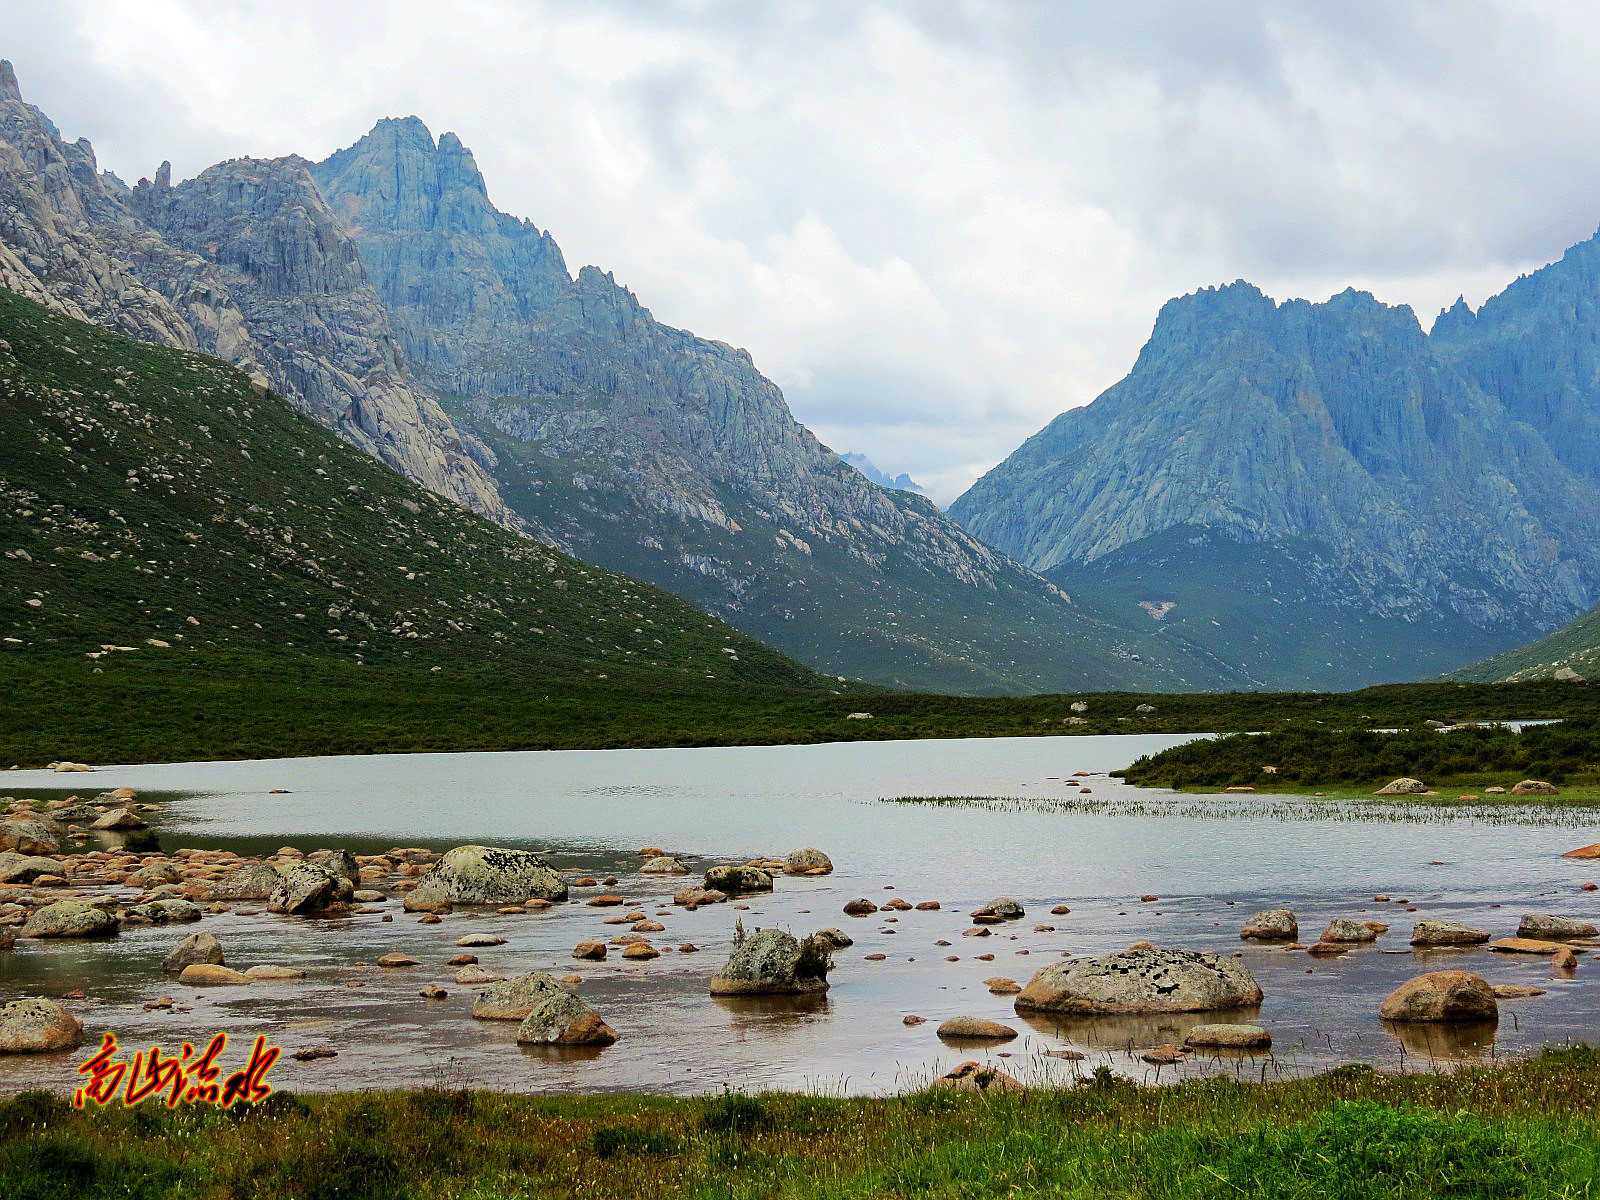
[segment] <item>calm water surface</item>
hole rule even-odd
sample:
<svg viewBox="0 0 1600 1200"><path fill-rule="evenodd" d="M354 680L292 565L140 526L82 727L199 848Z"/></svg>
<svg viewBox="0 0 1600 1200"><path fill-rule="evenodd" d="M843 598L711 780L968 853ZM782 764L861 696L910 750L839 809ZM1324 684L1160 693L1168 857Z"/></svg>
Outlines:
<svg viewBox="0 0 1600 1200"><path fill-rule="evenodd" d="M1186 737L1127 736L865 743L796 747L370 756L105 768L86 778L9 772L11 788L74 786L86 793L118 786L189 792L158 817L164 846L218 846L264 854L283 844L374 850L482 842L544 850L558 867L619 876L618 893L668 926L657 946L691 942L703 949L644 962L575 963L572 945L618 932L583 901L517 917L459 911L430 927L401 912L325 919L217 914L200 925L221 937L231 966L270 962L305 968L307 980L207 990L180 988L158 969L164 951L191 929L131 928L108 943L25 942L0 962L0 995L90 993L75 1005L91 1039L112 1028L127 1046L267 1033L287 1050L330 1043L339 1057L274 1067L276 1084L306 1090L439 1082L532 1091L715 1091L729 1085L878 1093L916 1084L969 1058L987 1058L1024 1079L1064 1078L1099 1065L1151 1080L1222 1071L1270 1079L1356 1059L1393 1069L1485 1060L1571 1039L1600 1040L1593 965L1562 978L1545 963L1476 950L1414 953L1405 945L1414 919L1443 916L1509 935L1525 910L1596 918L1600 904L1578 886L1600 868L1558 856L1600 835L1563 815L1543 824L1510 823L1494 813L1412 820L1404 812L1253 797L1223 802L1134 791L1103 774ZM1200 1058L1156 1072L1137 1055L1211 1017L1056 1021L1020 1017L982 981L997 974L1021 981L1060 956L1107 953L1136 941L1241 954L1267 993L1256 1019L1275 1035L1272 1055ZM581 993L622 1037L605 1051L536 1051L515 1046L515 1024L471 1019L472 988L455 986L445 964L466 932L499 933L507 944L474 952L501 975L535 968L584 976ZM736 920L804 932L838 925L856 940L838 955L829 994L809 1001L711 1000L705 985L727 954ZM1409 1031L1385 1027L1375 1016L1383 994L1413 974L1445 966L1549 988L1547 996L1503 1004L1499 1030ZM636 849L648 844L679 854L694 869L813 844L831 854L837 871L824 879L779 879L773 895L687 912L669 905L682 879L639 876ZM1394 928L1377 943L1333 960L1238 943L1237 928L1258 907L1293 907L1308 942L1332 916L1384 919ZM933 1024L955 1014L1005 1019L1024 1035L997 1050L941 1045ZM0 1089L73 1085L76 1054L0 1059ZM999 894L1020 899L1029 915L985 938L963 938L967 911ZM848 919L840 910L850 898L939 900L941 911ZM899 796L994 796L982 805L886 803ZM424 965L396 971L361 965L398 949ZM190 1012L144 1012L143 1001L170 993ZM416 996L428 981L450 990L442 1002ZM1063 1048L1089 1055L1080 1065L1047 1055Z"/></svg>

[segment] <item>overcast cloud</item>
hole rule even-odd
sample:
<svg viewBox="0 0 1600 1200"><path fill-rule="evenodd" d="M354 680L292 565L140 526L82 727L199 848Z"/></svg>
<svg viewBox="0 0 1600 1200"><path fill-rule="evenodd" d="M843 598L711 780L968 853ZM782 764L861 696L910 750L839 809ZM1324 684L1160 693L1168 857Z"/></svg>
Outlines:
<svg viewBox="0 0 1600 1200"><path fill-rule="evenodd" d="M804 422L836 449L863 451L890 473L908 471L944 503L1061 410L1087 402L1126 373L1167 297L1244 276L1275 296L1321 299L1352 284L1431 316L1461 292L1474 304L1596 230L1600 215L1600 19L1587 3L1260 3L1232 0L1100 4L841 0L837 3L602 0L391 1L9 0L0 9L0 54L14 61L25 95L129 182L170 158L180 179L228 156L322 155L355 141L379 116L419 115L436 134L453 129L474 152L496 204L553 232L573 269L591 262L613 271L663 320L749 349Z"/></svg>

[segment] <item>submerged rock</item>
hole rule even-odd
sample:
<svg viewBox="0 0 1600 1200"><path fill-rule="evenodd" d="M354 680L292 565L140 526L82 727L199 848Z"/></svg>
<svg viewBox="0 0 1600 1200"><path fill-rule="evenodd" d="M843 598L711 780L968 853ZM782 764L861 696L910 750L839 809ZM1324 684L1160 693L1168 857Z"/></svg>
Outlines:
<svg viewBox="0 0 1600 1200"><path fill-rule="evenodd" d="M455 903L489 905L501 905L539 900L554 901L568 899L567 884L540 854L515 849L469 845L451 849L420 880L417 887L405 897L405 911L433 911Z"/></svg>
<svg viewBox="0 0 1600 1200"><path fill-rule="evenodd" d="M1383 1019L1403 1022L1498 1021L1498 1006L1493 988L1481 977L1465 971L1439 971L1421 975L1400 985L1382 1003L1379 1014Z"/></svg>
<svg viewBox="0 0 1600 1200"><path fill-rule="evenodd" d="M1049 965L1036 974L1015 1001L1018 1011L1089 1013L1189 1012L1251 1007L1261 1002L1263 991L1247 968L1235 960L1210 953L1151 948L1131 950L1102 957L1071 960Z"/></svg>
<svg viewBox="0 0 1600 1200"><path fill-rule="evenodd" d="M761 929L738 942L726 965L710 980L709 991L713 995L770 994L800 994L826 991L829 985L826 976L831 967L832 943L825 938L813 935L801 941L788 932L776 929Z"/></svg>
<svg viewBox="0 0 1600 1200"><path fill-rule="evenodd" d="M1279 908L1259 912L1250 917L1241 930L1240 937L1246 940L1294 940L1298 937L1299 929L1295 912L1286 908Z"/></svg>

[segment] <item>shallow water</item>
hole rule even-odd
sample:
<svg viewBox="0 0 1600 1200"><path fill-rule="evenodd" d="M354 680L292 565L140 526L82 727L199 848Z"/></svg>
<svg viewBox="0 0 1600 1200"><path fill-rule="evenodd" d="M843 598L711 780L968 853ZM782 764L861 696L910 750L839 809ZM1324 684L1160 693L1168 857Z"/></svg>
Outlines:
<svg viewBox="0 0 1600 1200"><path fill-rule="evenodd" d="M9 786L187 791L157 818L164 845L226 846L247 854L336 844L363 851L482 842L543 849L557 866L620 877L616 891L667 926L658 947L692 941L703 950L644 962L575 963L571 946L619 932L583 901L517 917L459 911L430 927L401 912L321 920L228 914L205 918L236 966L268 961L307 969L307 980L215 989L180 988L158 970L164 950L193 928L132 928L106 943L24 942L0 961L0 995L90 993L75 1004L91 1042L111 1028L127 1048L264 1032L286 1048L332 1043L340 1056L306 1064L281 1059L271 1081L302 1090L444 1082L531 1091L716 1091L725 1086L881 1093L920 1082L969 1058L989 1059L1021 1078L1063 1077L1101 1065L1151 1080L1222 1071L1270 1079L1356 1059L1391 1069L1485 1060L1571 1039L1600 1040L1589 961L1565 979L1544 962L1477 950L1410 953L1410 922L1440 916L1508 935L1524 910L1595 917L1600 903L1577 886L1600 868L1558 855L1595 837L1574 813L1538 825L1504 824L1498 815L1415 814L1265 797L1205 801L1135 791L1099 774L1186 738L1135 735L705 749L381 756L106 768L87 778L10 772ZM995 974L1022 981L1061 955L1109 953L1137 940L1241 954L1267 993L1257 1018L1275 1035L1272 1054L1201 1057L1157 1071L1137 1055L1216 1015L1154 1019L1022 1019L982 982ZM622 1036L605 1051L533 1051L514 1045L515 1024L472 1020L472 989L455 985L445 964L465 932L497 932L508 944L473 952L501 975L535 968L584 976L581 993ZM803 1001L710 999L706 981L726 957L736 920L796 931L842 926L857 944L839 952L827 996ZM1546 996L1503 1004L1499 1030L1401 1031L1376 1019L1382 995L1410 975L1449 966L1549 988ZM693 869L814 844L831 854L837 871L823 879L779 879L773 895L687 912L669 904L682 879L639 876L636 849L647 844L681 854ZM1332 916L1384 919L1394 927L1376 943L1334 960L1239 943L1236 930L1253 910L1291 906L1309 942ZM0 1089L72 1085L80 1053L0 1060ZM958 1013L1008 1021L1023 1035L998 1049L942 1046L933 1025ZM968 910L1001 893L1021 900L1029 914L983 938L963 938ZM940 900L942 910L848 919L840 907L856 895L882 900ZM905 795L1008 797L987 806L885 803ZM425 964L400 970L354 965L398 949ZM171 993L190 1012L144 1012L141 1003ZM439 1002L416 996L423 983L440 981L451 994ZM1081 1064L1046 1056L1063 1048L1089 1055ZM1383 892L1410 904L1374 902Z"/></svg>

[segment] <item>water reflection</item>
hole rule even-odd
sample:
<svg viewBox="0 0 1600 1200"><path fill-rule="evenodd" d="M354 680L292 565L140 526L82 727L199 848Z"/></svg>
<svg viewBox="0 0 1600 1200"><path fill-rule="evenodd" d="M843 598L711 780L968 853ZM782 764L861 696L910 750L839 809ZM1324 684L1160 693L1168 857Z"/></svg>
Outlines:
<svg viewBox="0 0 1600 1200"><path fill-rule="evenodd" d="M1384 1032L1401 1046L1406 1053L1433 1062L1448 1062L1453 1063L1482 1061L1493 1055L1499 1027L1496 1022L1404 1022L1382 1021Z"/></svg>

